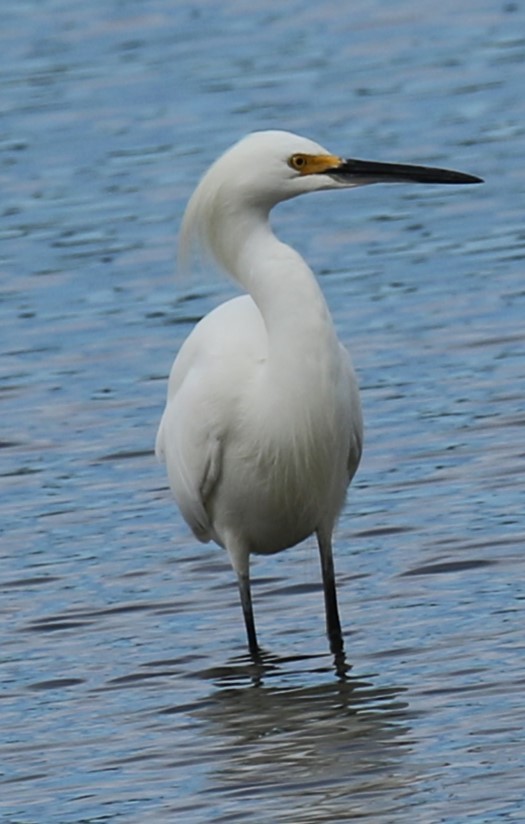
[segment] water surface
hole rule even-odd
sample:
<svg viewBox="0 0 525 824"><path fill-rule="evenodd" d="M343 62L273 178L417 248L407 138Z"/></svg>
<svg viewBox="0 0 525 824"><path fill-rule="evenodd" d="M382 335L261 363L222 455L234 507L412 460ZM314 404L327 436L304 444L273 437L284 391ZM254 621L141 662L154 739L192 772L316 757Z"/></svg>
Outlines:
<svg viewBox="0 0 525 824"><path fill-rule="evenodd" d="M5 10L1 30L0 186L1 521L0 818L11 824L73 824L108 821L139 822L403 822L521 821L525 791L523 627L524 460L524 105L525 11L520 2L445 2L424 11L412 0L341 3L213 2L23 0ZM336 565L349 671L338 679L327 648L315 545L254 562L254 606L265 657L258 667L247 657L234 577L221 550L195 543L173 505L152 450L172 357L196 320L233 290L213 273L188 282L173 276L177 230L187 198L204 168L237 137L256 128L287 128L312 137L342 155L452 166L486 178L483 188L378 187L306 198L279 207L274 218L284 239L298 247L318 273L342 339L350 347L359 374L366 420L366 450L336 537Z"/></svg>

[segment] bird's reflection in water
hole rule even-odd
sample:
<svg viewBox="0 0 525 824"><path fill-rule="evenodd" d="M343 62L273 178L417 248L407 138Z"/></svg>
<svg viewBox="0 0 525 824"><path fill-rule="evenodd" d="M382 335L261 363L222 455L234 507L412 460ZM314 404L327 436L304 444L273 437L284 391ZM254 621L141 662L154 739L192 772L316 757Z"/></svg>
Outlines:
<svg viewBox="0 0 525 824"><path fill-rule="evenodd" d="M328 672L332 669L340 680L346 680L349 676L351 665L347 662L344 650L332 653L331 660L326 656L300 653L288 656L279 656L259 648L256 654L248 653L233 658L222 667L211 668L200 674L222 687L229 686L261 686L269 679L283 674L283 670L290 670L297 675L307 665L308 671L319 672ZM319 663L312 669L311 664L315 661Z"/></svg>
<svg viewBox="0 0 525 824"><path fill-rule="evenodd" d="M345 678L326 677L333 664L324 656L300 656L284 658L263 654L258 663L248 657L234 659L223 667L207 673L217 688L195 712L201 724L201 734L209 738L210 747L218 753L209 780L214 792L227 795L230 815L234 813L234 799L245 806L247 797L257 797L261 813L272 816L271 821L343 821L355 816L376 815L395 806L395 799L406 791L409 768L404 763L409 734L407 705L400 696L401 689L375 687L371 682L352 677L348 670ZM286 797L293 798L293 813L288 809L289 819L278 807Z"/></svg>

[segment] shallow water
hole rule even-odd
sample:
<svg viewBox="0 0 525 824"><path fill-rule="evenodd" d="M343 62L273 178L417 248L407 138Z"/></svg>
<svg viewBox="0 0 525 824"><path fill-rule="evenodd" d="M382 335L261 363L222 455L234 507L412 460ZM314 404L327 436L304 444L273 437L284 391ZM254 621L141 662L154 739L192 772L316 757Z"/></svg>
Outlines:
<svg viewBox="0 0 525 824"><path fill-rule="evenodd" d="M525 787L523 627L525 290L524 285L523 173L525 10L520 2L444 2L424 12L414 1L337 3L212 2L23 0L2 13L1 50L0 188L1 519L0 818L10 824L79 824L83 822L343 822L522 821ZM366 452L337 533L336 566L348 664L347 678L337 678L324 635L318 564L314 544L254 563L255 616L266 656L258 667L247 658L234 577L221 550L195 544L170 500L163 471L154 461L152 447L171 359L195 321L232 291L216 276L182 282L173 276L177 229L188 194L209 162L245 131L285 127L312 137L343 155L446 165L484 176L483 188L378 187L306 198L279 207L275 222L318 272L341 336L352 352L362 386L366 423Z"/></svg>

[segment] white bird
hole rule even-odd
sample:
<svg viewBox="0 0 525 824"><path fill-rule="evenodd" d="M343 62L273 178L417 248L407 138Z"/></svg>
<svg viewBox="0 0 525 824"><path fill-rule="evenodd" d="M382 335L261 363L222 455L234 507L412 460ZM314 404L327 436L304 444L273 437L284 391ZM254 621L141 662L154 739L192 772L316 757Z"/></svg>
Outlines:
<svg viewBox="0 0 525 824"><path fill-rule="evenodd" d="M283 131L253 132L231 148L210 167L191 197L183 220L180 243L183 255L197 240L247 293L220 305L198 323L180 349L170 373L166 405L156 438L156 453L166 464L170 487L185 520L199 541L213 540L226 549L237 577L250 652L257 656L258 648L250 589L250 554L275 554L316 534L320 553L328 637L334 654L343 650L332 554L332 533L362 452L363 426L358 386L348 353L340 343L323 294L310 268L297 252L277 238L270 227L269 212L277 203L308 192L354 187L376 182L469 183L481 182L478 177L436 168L343 159L308 139Z"/></svg>

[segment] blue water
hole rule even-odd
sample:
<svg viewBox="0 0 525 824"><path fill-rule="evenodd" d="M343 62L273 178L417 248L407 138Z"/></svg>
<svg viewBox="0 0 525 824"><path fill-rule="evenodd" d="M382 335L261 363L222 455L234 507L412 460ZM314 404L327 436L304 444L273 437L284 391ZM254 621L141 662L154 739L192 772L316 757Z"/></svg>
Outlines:
<svg viewBox="0 0 525 824"><path fill-rule="evenodd" d="M474 0L423 7L414 0L316 3L180 2L176 0L20 0L3 9L0 31L0 279L1 431L0 820L13 824L272 822L291 824L366 820L380 824L522 821L525 794L524 621L525 232L523 227L525 8L521 2ZM281 235L301 251L319 275L341 337L351 350L361 383L366 423L366 450L336 537L336 569L350 674L338 681L327 649L317 556L313 543L253 564L257 629L267 654L260 668L248 660L234 577L221 549L196 544L177 512L151 451L173 355L198 318L233 292L215 273L184 282L173 273L177 231L187 198L207 165L240 135L257 128L286 128L313 138L340 155L450 166L485 177L483 187L380 187L314 196L279 206L274 221Z"/></svg>

